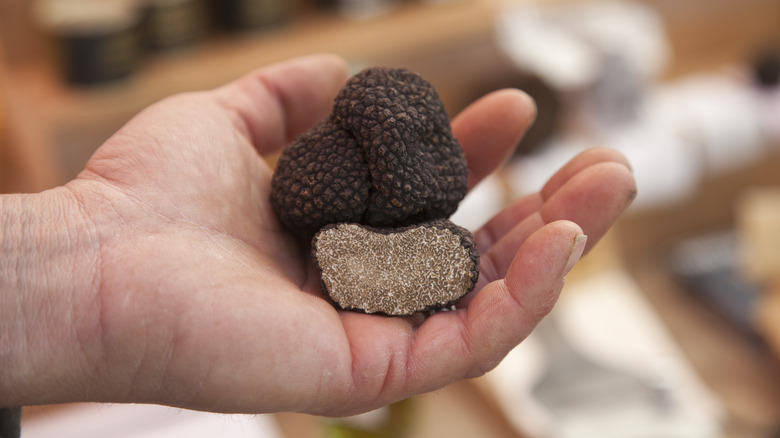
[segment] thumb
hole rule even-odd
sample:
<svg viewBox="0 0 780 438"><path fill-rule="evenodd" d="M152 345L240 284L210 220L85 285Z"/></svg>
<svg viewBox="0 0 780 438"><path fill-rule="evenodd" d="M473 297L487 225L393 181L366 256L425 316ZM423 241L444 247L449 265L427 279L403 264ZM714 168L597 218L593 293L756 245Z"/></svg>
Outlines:
<svg viewBox="0 0 780 438"><path fill-rule="evenodd" d="M513 348L528 336L541 319L551 311L564 285L564 278L583 254L588 239L579 226L569 221L557 221L546 225L536 231L524 242L511 262L505 278L491 283L481 290L469 305L466 323L466 335L472 344L470 350L478 362L477 373L480 374L494 367Z"/></svg>
<svg viewBox="0 0 780 438"><path fill-rule="evenodd" d="M233 82L215 90L215 96L223 106L235 114L238 128L244 131L261 154L271 153L281 148L296 135L308 128L329 113L335 96L347 80L348 72L346 62L338 56L324 54L296 58L259 69Z"/></svg>

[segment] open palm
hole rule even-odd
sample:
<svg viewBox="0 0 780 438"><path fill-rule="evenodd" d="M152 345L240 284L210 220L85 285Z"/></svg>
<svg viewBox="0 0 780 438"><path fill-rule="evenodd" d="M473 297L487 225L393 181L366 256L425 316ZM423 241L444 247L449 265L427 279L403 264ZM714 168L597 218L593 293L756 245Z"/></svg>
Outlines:
<svg viewBox="0 0 780 438"><path fill-rule="evenodd" d="M277 150L329 112L333 98L346 79L344 61L332 56L311 56L265 68L216 90L175 96L146 109L100 147L80 176L66 186L91 224L99 252L93 289L77 299L74 308L84 309L76 330L96 348L87 348L92 382L81 397L99 401L156 403L221 412L297 411L329 415L358 413L488 371L525 337L556 302L566 271L581 252L585 233L591 246L606 232L633 197L636 188L624 157L609 150L591 150L575 158L538 193L515 202L475 234L482 257L480 283L457 311L437 313L424 321L337 311L321 294L318 275L293 238L282 229L269 205L270 167L260 156ZM472 187L503 162L534 118L533 104L522 92L504 89L475 102L453 121L453 130L467 153Z"/></svg>

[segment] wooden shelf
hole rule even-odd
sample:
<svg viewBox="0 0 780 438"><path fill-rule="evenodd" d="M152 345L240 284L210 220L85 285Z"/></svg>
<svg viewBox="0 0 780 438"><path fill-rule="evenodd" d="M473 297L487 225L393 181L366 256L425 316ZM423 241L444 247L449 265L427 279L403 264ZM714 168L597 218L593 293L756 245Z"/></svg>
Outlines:
<svg viewBox="0 0 780 438"><path fill-rule="evenodd" d="M43 175L26 184L32 192L65 182L74 176L94 149L110 134L141 109L166 96L180 92L214 88L262 66L301 55L324 52L335 53L358 63L377 64L387 57L432 50L437 46L470 39L491 32L495 15L501 8L518 2L509 0L461 0L443 4L408 3L385 15L372 20L355 21L329 13L309 13L296 18L284 27L254 34L217 36L185 51L146 57L128 80L96 87L82 88L66 85L48 60L38 60L20 65L6 65L0 83L0 101L15 112L14 117L16 136L25 139L22 161L36 163L48 170L30 170ZM54 162L43 163L46 158Z"/></svg>
<svg viewBox="0 0 780 438"><path fill-rule="evenodd" d="M107 108L122 108L143 105L164 95L183 91L211 88L240 76L258 67L293 57L312 53L327 52L337 53L349 59L376 61L386 55L417 50L469 37L489 30L495 13L501 6L510 2L498 0L462 0L442 5L410 4L384 17L369 21L358 22L328 14L311 14L293 22L287 27L256 34L231 37L225 36L205 43L186 52L149 57L127 82L91 89L80 89L63 85L54 70L37 65L9 69L9 81L23 87L30 97L45 104L47 113L59 117L92 116L95 111L102 113Z"/></svg>
<svg viewBox="0 0 780 438"><path fill-rule="evenodd" d="M128 80L100 87L76 88L66 85L50 62L28 55L22 63L3 65L0 58L0 105L7 107L10 135L20 147L11 147L22 168L20 174L28 178L21 186L25 191L37 191L63 183L75 175L95 148L134 114L155 101L174 93L214 88L262 66L293 57L318 52L332 52L362 64L397 64L405 59L422 60L440 52L439 47L459 50L477 40L490 38L496 13L504 8L533 2L529 0L456 0L442 4L410 1L391 13L369 21L354 21L332 14L310 11L299 14L285 27L249 35L215 37L187 51L147 57ZM768 41L780 41L776 23L780 15L780 8L775 0L717 0L717 8L710 8L710 0L692 0L683 4L667 0L642 0L657 9L667 25L674 55L669 77L745 59L745 54ZM451 56L449 71L442 72L435 85L460 91L471 73L485 74L497 64L465 64ZM734 29L725 45L722 28ZM545 5L575 0L544 0ZM22 4L25 0L17 0L9 4Z"/></svg>

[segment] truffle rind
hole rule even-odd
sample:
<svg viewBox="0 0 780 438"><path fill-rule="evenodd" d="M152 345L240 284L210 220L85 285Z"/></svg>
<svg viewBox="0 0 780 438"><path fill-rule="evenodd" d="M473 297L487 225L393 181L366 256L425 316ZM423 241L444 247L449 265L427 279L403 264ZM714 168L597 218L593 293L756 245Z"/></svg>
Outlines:
<svg viewBox="0 0 780 438"><path fill-rule="evenodd" d="M372 188L364 222L373 225L400 225L447 217L454 213L467 191L467 165L462 149L451 131L448 115L434 87L422 77L406 69L370 68L352 77L337 96L333 112L333 121L352 133L363 148L368 159Z"/></svg>
<svg viewBox="0 0 780 438"><path fill-rule="evenodd" d="M366 208L370 186L365 155L352 136L335 124L324 121L298 137L284 150L277 163L277 169L272 178L271 203L279 218L286 227L308 239L323 226L330 223L360 221Z"/></svg>
<svg viewBox="0 0 780 438"><path fill-rule="evenodd" d="M452 132L448 116L435 88L427 81L409 70L376 67L367 69L351 77L336 98L331 116L293 141L281 154L272 181L271 202L281 221L289 230L307 238L324 225L340 222L358 222L371 225L396 227L451 216L467 192L468 169L463 151Z"/></svg>
<svg viewBox="0 0 780 438"><path fill-rule="evenodd" d="M409 315L419 311L439 309L451 306L473 289L479 276L479 254L470 232L446 219L440 219L412 226L397 228L381 228L352 223L333 224L325 227L316 234L312 243L313 260L320 271L323 291L339 308L398 316Z"/></svg>

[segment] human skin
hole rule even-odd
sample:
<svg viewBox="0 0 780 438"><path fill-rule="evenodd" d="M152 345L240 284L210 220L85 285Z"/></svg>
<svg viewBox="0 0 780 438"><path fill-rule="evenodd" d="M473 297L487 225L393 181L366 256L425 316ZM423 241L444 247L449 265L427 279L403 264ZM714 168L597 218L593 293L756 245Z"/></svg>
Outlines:
<svg viewBox="0 0 780 438"><path fill-rule="evenodd" d="M268 204L272 167L261 157L279 150L294 137L328 113L332 100L348 76L344 60L330 55L315 55L265 67L219 89L173 96L142 111L99 148L75 180L39 194L0 195L0 407L83 401L155 403L207 411L257 413L292 411L326 415L352 415L487 372L521 341L553 307L570 266L606 232L637 193L626 158L608 149L592 149L574 158L539 191L512 204L474 234L482 257L479 284L459 308L420 320L338 311L323 297L310 259L283 229ZM536 110L527 95L517 90L499 90L475 102L453 120L453 130L466 152L471 188L504 162L532 121Z"/></svg>

